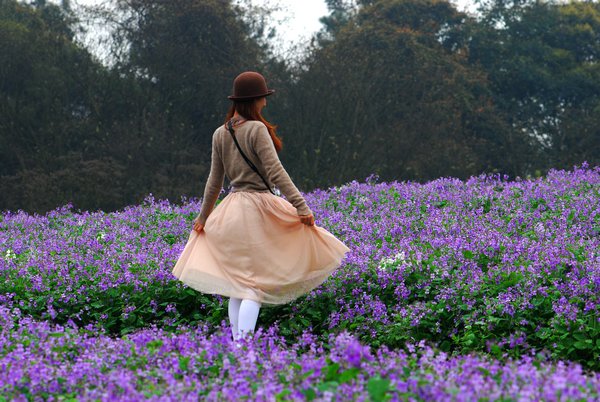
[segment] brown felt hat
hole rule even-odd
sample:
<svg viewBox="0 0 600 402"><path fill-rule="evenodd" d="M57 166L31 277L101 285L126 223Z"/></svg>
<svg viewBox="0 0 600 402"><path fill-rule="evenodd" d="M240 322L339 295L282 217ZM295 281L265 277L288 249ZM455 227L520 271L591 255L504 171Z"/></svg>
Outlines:
<svg viewBox="0 0 600 402"><path fill-rule="evenodd" d="M259 72L247 71L240 74L234 79L233 88L233 95L228 96L229 99L234 100L247 100L270 95L275 92L273 89L268 89L265 79Z"/></svg>

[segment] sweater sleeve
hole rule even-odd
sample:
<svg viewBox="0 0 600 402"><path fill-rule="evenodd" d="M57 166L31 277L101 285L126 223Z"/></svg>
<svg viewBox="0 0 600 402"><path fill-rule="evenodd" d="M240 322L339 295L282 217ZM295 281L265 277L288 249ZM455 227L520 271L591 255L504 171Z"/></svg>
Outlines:
<svg viewBox="0 0 600 402"><path fill-rule="evenodd" d="M216 145L217 143L216 138L217 132L215 132L212 139L212 143L211 166L209 175L205 185L203 198L200 212L198 216L200 223L204 225L214 206L223 186L224 178L224 169L222 160Z"/></svg>
<svg viewBox="0 0 600 402"><path fill-rule="evenodd" d="M260 125L253 137L253 147L263 166L266 172L268 180L279 188L286 198L297 210L298 215L305 215L312 214L312 212L306 203L304 198L294 184L281 163L274 145L265 125Z"/></svg>

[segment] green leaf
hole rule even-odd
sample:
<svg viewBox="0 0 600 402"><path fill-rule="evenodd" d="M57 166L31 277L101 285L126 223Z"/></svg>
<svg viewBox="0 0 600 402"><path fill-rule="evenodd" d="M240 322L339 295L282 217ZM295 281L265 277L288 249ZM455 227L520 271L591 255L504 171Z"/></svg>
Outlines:
<svg viewBox="0 0 600 402"><path fill-rule="evenodd" d="M521 273L519 273L512 271L508 276L504 273L502 274L503 280L500 285L501 287L506 289L507 288L515 285L520 282L523 276Z"/></svg>
<svg viewBox="0 0 600 402"><path fill-rule="evenodd" d="M332 364L327 366L327 372L325 377L325 381L336 380L339 376L338 371L340 367L340 363L334 363Z"/></svg>
<svg viewBox="0 0 600 402"><path fill-rule="evenodd" d="M383 379L378 376L370 378L367 384L367 390L371 399L375 402L382 401L385 395L389 389L390 381L389 379Z"/></svg>
<svg viewBox="0 0 600 402"><path fill-rule="evenodd" d="M491 209L491 200L488 198L485 199L483 207L483 212L487 214Z"/></svg>
<svg viewBox="0 0 600 402"><path fill-rule="evenodd" d="M589 343L585 341L576 341L573 346L578 349L580 350L591 349L592 347L593 346Z"/></svg>
<svg viewBox="0 0 600 402"><path fill-rule="evenodd" d="M327 381L317 385L317 389L323 392L326 391L334 391L336 390L338 385L340 385L335 381Z"/></svg>
<svg viewBox="0 0 600 402"><path fill-rule="evenodd" d="M314 400L317 396L317 395L314 389L312 388L306 388L301 391L302 394L306 397L308 401L310 401Z"/></svg>
<svg viewBox="0 0 600 402"><path fill-rule="evenodd" d="M446 201L448 200L443 200L439 202L437 202L433 205L437 208L442 208L446 206L448 202Z"/></svg>
<svg viewBox="0 0 600 402"><path fill-rule="evenodd" d="M277 375L280 383L287 384L288 382L285 375L282 373L278 373Z"/></svg>
<svg viewBox="0 0 600 402"><path fill-rule="evenodd" d="M181 371L185 371L184 372L188 370L189 360L190 362L190 358L189 356L181 357L180 355L179 360L179 367Z"/></svg>
<svg viewBox="0 0 600 402"><path fill-rule="evenodd" d="M355 367L348 369L341 373L339 377L339 381L340 383L344 383L349 382L357 376L360 371L360 369Z"/></svg>
<svg viewBox="0 0 600 402"><path fill-rule="evenodd" d="M283 401L287 395L291 394L291 390L287 389L283 389L282 391L277 394L276 395L276 401Z"/></svg>

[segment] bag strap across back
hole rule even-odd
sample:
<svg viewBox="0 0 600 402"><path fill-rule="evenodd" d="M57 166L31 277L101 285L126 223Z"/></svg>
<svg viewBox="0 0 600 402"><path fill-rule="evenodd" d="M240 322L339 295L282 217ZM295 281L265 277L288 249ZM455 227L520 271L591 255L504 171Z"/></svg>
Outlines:
<svg viewBox="0 0 600 402"><path fill-rule="evenodd" d="M274 191L270 188L267 182L263 176L261 175L256 167L243 152L236 138L235 133L233 129L233 124L231 119L227 123L227 128L231 135L234 141L237 148L246 162L252 169L252 170L258 174L266 186L272 194L276 195Z"/></svg>

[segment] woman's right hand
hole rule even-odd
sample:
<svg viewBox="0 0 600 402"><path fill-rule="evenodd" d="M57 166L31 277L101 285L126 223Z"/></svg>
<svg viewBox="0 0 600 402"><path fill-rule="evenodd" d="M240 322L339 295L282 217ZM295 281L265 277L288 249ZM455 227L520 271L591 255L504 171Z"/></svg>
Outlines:
<svg viewBox="0 0 600 402"><path fill-rule="evenodd" d="M201 224L198 217L194 219L193 224L193 229L198 233L199 233L203 230L204 226L202 223Z"/></svg>
<svg viewBox="0 0 600 402"><path fill-rule="evenodd" d="M314 224L314 218L313 214L308 214L310 215L300 215L300 219L302 223L308 226L313 226Z"/></svg>

